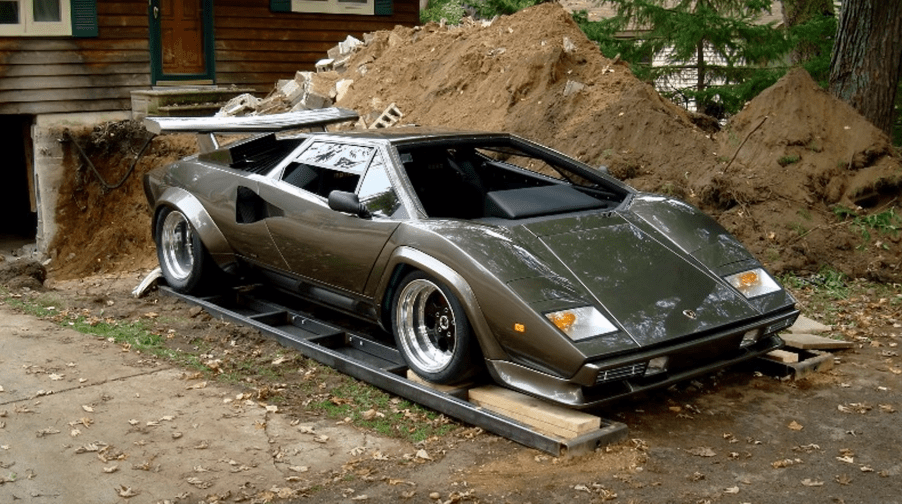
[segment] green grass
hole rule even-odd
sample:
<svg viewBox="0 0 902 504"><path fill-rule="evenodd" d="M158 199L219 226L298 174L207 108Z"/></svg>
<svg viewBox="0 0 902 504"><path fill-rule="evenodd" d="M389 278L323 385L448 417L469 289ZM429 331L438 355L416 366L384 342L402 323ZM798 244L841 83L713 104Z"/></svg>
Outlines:
<svg viewBox="0 0 902 504"><path fill-rule="evenodd" d="M801 158L797 155L788 155L780 157L777 161L779 165L783 167L799 162Z"/></svg>
<svg viewBox="0 0 902 504"><path fill-rule="evenodd" d="M443 436L457 427L444 416L403 399L394 397L383 391L341 374L341 383L330 391L333 397L309 404L311 408L322 412L331 418L345 419L349 418L353 424L368 428L387 436L404 438L416 443L435 436Z"/></svg>

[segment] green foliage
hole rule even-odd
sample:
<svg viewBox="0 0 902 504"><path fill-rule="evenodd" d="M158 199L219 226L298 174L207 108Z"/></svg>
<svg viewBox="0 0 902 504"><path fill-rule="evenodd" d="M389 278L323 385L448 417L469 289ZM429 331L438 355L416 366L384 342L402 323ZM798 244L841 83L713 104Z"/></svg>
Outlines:
<svg viewBox="0 0 902 504"><path fill-rule="evenodd" d="M800 44L818 50L810 52L818 56L801 64L820 82L825 82L829 72L830 53L836 29L836 20L832 17L817 17L788 31L754 22L758 17L771 7L771 2L764 0L600 0L615 7L617 16L592 23L584 11L575 13L574 19L589 38L597 42L603 54L609 57L617 55L631 64L633 72L641 79L649 81L676 76L688 66L700 69L701 79L696 74L691 85L671 91L658 89L666 96L679 103L695 100L698 110L718 116L736 113L748 101L782 77L788 69L785 63L788 53ZM669 65L652 67L653 57L666 49L670 51ZM636 38L622 37L623 33L636 33ZM703 58L699 58L700 47L705 47Z"/></svg>
<svg viewBox="0 0 902 504"><path fill-rule="evenodd" d="M894 208L890 208L881 212L864 215L860 215L853 210L840 206L836 206L833 210L834 213L840 220L849 221L854 228L856 228L865 242L871 242L871 231L875 231L882 235L890 234L897 235L902 226L902 218L896 213Z"/></svg>
<svg viewBox="0 0 902 504"><path fill-rule="evenodd" d="M490 19L499 15L507 15L543 2L547 0L431 0L427 8L420 13L420 19L421 23L434 22L440 22L443 18L447 24L455 25L460 23L463 17L470 15L484 19Z"/></svg>
<svg viewBox="0 0 902 504"><path fill-rule="evenodd" d="M783 167L799 162L801 158L797 155L788 155L780 157L777 161L779 165Z"/></svg>
<svg viewBox="0 0 902 504"><path fill-rule="evenodd" d="M830 300L847 299L849 296L849 288L847 284L847 277L841 272L829 266L825 265L816 274L806 277L801 277L794 275L787 275L780 280L785 286L791 289L812 289L817 296Z"/></svg>

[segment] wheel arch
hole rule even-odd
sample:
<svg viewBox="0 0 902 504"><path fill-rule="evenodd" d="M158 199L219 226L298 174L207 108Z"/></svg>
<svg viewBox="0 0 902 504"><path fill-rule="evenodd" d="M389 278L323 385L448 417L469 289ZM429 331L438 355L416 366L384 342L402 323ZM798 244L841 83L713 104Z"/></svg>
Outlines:
<svg viewBox="0 0 902 504"><path fill-rule="evenodd" d="M384 328L390 331L392 302L403 278L410 272L416 270L424 271L446 285L459 300L475 333L484 357L488 359L507 358L507 354L500 346L492 335L492 332L470 285L461 275L448 265L424 252L410 247L403 246L397 248L390 259L377 291L380 309L379 319Z"/></svg>
<svg viewBox="0 0 902 504"><path fill-rule="evenodd" d="M230 272L237 267L237 259L226 238L198 199L186 190L176 187L169 187L157 200L153 214L152 227L152 232L155 242L159 219L165 210L178 210L188 219L216 264L225 271Z"/></svg>

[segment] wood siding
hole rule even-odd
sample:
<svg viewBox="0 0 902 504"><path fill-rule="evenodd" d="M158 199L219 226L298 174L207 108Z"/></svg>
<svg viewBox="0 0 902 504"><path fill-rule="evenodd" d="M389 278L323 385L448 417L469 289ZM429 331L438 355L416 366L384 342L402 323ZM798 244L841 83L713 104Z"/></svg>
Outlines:
<svg viewBox="0 0 902 504"><path fill-rule="evenodd" d="M215 2L215 40L217 84L249 86L261 93L267 93L278 79L293 78L297 70L314 70L317 61L326 57L326 51L351 34L362 40L363 33L393 28L397 25L419 25L419 0L394 0L392 16L373 16L310 14L283 12L270 12L268 0L220 0Z"/></svg>
<svg viewBox="0 0 902 504"><path fill-rule="evenodd" d="M99 0L97 6L99 36L94 38L48 37L0 37L0 114L35 114L125 110L130 109L130 91L151 88L147 0ZM223 0L214 2L214 29L217 84L223 86L234 84L253 88L259 93L267 93L278 79L292 78L297 70L313 70L315 62L325 57L327 50L350 34L360 38L366 32L393 28L397 24L414 25L418 23L418 0L394 0L393 16L359 16L270 12L268 0Z"/></svg>

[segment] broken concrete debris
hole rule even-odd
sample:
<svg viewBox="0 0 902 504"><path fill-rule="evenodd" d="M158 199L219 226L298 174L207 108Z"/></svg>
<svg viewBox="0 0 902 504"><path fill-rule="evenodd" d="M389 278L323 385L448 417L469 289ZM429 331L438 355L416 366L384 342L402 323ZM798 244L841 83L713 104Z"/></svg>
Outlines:
<svg viewBox="0 0 902 504"><path fill-rule="evenodd" d="M316 87L313 78L314 72L298 71L293 79L279 80L272 91L264 99L259 99L249 94L243 94L229 101L216 115L217 117L228 116L262 115L325 108L330 106L344 95L353 83L352 79L343 79L338 81L326 92ZM341 74L346 68L347 62L354 50L366 44L351 35L327 52L329 57L316 62L316 72L335 71Z"/></svg>
<svg viewBox="0 0 902 504"><path fill-rule="evenodd" d="M403 114L398 108L394 102L391 103L367 129L386 128L390 127L397 123L403 116Z"/></svg>

